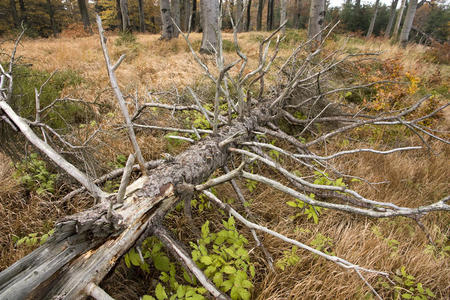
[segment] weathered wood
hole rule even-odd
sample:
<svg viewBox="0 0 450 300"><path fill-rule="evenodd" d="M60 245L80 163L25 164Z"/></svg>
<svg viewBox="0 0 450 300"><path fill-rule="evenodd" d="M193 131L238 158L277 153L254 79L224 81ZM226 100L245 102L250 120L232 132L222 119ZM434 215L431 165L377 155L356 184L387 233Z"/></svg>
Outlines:
<svg viewBox="0 0 450 300"><path fill-rule="evenodd" d="M223 126L215 136L210 137L192 146L188 150L150 172L148 177L142 177L128 187L123 205L117 204L110 220L106 219L109 203L104 201L87 211L65 218L57 223L55 234L42 246L4 271L0 273L0 299L46 299L56 297L67 299L78 299L86 297L86 286L91 283L99 284L124 253L134 245L146 228L160 223L164 215L174 207L177 201L177 188L185 183L196 185L205 181L215 170L224 165L228 157L227 147L221 149L217 144L239 132L247 132L242 138L246 138L259 123L264 123L264 111L255 108L254 113L242 122L236 122L231 126Z"/></svg>

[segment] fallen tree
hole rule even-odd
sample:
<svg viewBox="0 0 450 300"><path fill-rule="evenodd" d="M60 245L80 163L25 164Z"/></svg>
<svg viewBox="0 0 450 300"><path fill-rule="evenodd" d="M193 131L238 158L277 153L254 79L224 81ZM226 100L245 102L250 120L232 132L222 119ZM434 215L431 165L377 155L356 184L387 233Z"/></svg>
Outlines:
<svg viewBox="0 0 450 300"><path fill-rule="evenodd" d="M111 84L125 119L125 127L134 150L124 170L113 173L119 176L124 173L118 194L107 194L92 180L49 146L33 129L49 129L39 121L40 110L38 92L36 99L36 119L32 121L21 118L10 106L15 48L8 71L1 67L0 107L3 118L25 135L31 143L57 165L76 179L99 202L89 210L65 218L56 223L54 235L42 246L0 273L0 299L77 299L88 296L100 299L108 299L108 295L97 286L117 262L130 248L140 244L148 234L156 234L164 244L216 299L229 299L228 295L212 284L180 245L162 225L163 218L180 201L187 203L197 193L203 193L218 207L226 211L251 230L254 238L266 254L268 267L272 264L270 255L259 240L258 231L268 234L318 255L358 274L377 297L377 291L363 278L366 272L387 276L386 272L368 269L336 256L330 255L250 221L209 191L210 187L241 178L255 180L296 198L313 207L322 207L375 218L405 216L418 220L427 213L438 211L449 211L448 196L430 205L415 208L401 207L394 204L370 199L345 186L319 185L300 177L270 157L264 149L274 150L300 165L313 171L320 171L320 166L341 174L329 161L336 157L362 152L384 155L400 151L416 151L428 146L420 133L448 144L449 142L422 127L418 122L435 115L449 105L445 104L427 115L406 119L429 98L424 97L411 106L392 113L378 116L346 113L338 110L334 104L325 102L324 98L329 94L360 88L359 86L325 90L327 75L342 63L356 57L366 57L374 54L354 54L342 56L337 52L321 57L324 44L329 34L319 46L302 60L297 59L300 51L309 47L315 37L298 46L278 69L278 76L285 78L268 94L263 80L277 57L281 36L277 37L274 51L270 52L270 45L284 24L261 42L257 69L246 71L248 59L239 47L236 27L234 33L234 43L238 59L226 65L223 53L221 33L217 33L219 44L215 54L217 70L212 70L197 55L190 44L188 36L184 36L195 58L215 86L214 110L209 111L203 107L198 96L190 89L195 104L182 106L174 104L146 103L137 105L133 117L129 112L114 72L123 60L123 56L113 65L110 60L101 23L97 17L101 43ZM325 156L316 154L315 148L335 136L366 125L381 126L404 125L420 137L425 146L393 148L385 151L362 148L339 152ZM152 163L144 162L134 131L145 128L196 134L198 138L189 149L174 157L168 157L163 161ZM211 123L212 130L161 127L138 123L140 112L149 107L172 110L197 110ZM281 119L304 126L300 135L312 130L312 125L319 123L340 123L327 132L316 136L304 143L281 130L274 122ZM289 184L246 171L246 165L254 161L258 161L282 175ZM257 135L271 136L291 146L289 150L258 141ZM132 167L135 155L143 176L129 185L127 178ZM301 120L293 115L293 110L302 110L307 117ZM222 167L226 175L210 179L214 172ZM230 163L239 160L242 164L237 168L229 172ZM245 201L238 185L232 184L241 201ZM241 64L236 76L231 76L231 70ZM250 93L259 84L257 97ZM307 91L300 99L297 91ZM185 211L189 218L189 205L185 205ZM313 192L317 200L306 195ZM221 109L224 103L228 109Z"/></svg>

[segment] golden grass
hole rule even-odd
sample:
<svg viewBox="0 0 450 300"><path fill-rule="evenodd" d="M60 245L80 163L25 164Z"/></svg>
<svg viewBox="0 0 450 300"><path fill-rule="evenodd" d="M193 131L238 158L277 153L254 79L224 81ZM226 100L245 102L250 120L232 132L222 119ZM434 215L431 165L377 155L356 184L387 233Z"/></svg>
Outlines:
<svg viewBox="0 0 450 300"><path fill-rule="evenodd" d="M251 207L261 224L308 244L319 233L331 238L334 245L332 249L337 255L365 267L394 272L402 266L441 299L449 298L450 267L448 256L426 252L426 247L429 243L425 235L412 220L401 218L386 220L371 219L327 210L321 217L318 226L303 219L292 221L288 218L295 211L284 203L291 198L258 185L260 189L252 194L243 186L247 198L251 200ZM389 183L371 186L361 183L351 185L367 197L407 206L416 206L428 204L449 193L448 179L450 175L448 160L450 148L441 144L432 143L435 155L424 152L406 153L383 156L364 154L356 155L350 159L341 159L335 162L343 172L363 177L372 182L388 181ZM123 53L130 54L117 71L120 84L126 93L133 93L136 89L142 97L149 89L165 89L180 88L202 82L204 78L182 39L167 42L159 41L159 35L137 35L137 47L115 46L116 36L109 36L110 54L116 59ZM254 299L360 299L369 291L357 275L304 251L297 251L302 260L295 266L273 272L266 271L263 254L257 249L252 252L258 272L254 293ZM24 41L19 50L25 61L33 64L33 68L49 71L68 69L76 70L87 80L80 87L68 89L64 94L92 101L98 97L103 101L116 106L108 81L98 36ZM14 247L11 241L11 234L21 236L34 232L43 231L59 216L81 209L86 203L82 201L67 208L38 205L43 200L35 195L25 195L21 188L12 177L13 170L8 160L0 154L0 201L1 237L0 270L27 253L30 249ZM397 58L405 70L430 81L438 70L442 77L440 84L449 84L449 67L429 63L423 58L427 49L422 46L408 46L405 50L377 38L364 43L356 39L350 39L346 47L370 52L383 50L380 59ZM133 286L142 274L125 270L122 264L119 268L124 275L116 274L105 282L108 291L119 293L117 299L136 298L148 288L149 277L142 283L145 287ZM450 218L448 213L434 213L424 218L423 223L440 249L448 244ZM119 134L114 137L103 137L106 145L99 150L105 162L114 160L117 153L127 153L129 149L125 136ZM158 136L140 134L138 138L147 159L154 159L167 150L167 144ZM268 33L242 33L242 47L249 55L251 67L256 65L258 46L253 39L257 35ZM276 260L281 259L284 250L289 250L290 246L270 236L263 236L264 243ZM208 216L217 221L216 211L195 215L195 223L200 226ZM189 228L189 223L182 217L172 216L176 228ZM448 108L442 115L441 130L450 130ZM120 114L117 108L111 120L103 119L101 125L107 127L114 121L120 122ZM195 238L195 232L179 230L180 239L187 240ZM221 196L234 197L229 185L220 189ZM170 122L167 114L154 116L156 122ZM191 40L194 44L200 42L201 34L192 33ZM388 299L393 297L392 291L382 290L384 296ZM411 143L410 137L404 138L398 135L399 142ZM393 249L388 241L399 241L398 249ZM341 149L337 142L329 146L328 150ZM288 47L282 49L280 55L285 56L291 51ZM374 225L379 227L381 235L373 234ZM226 53L227 58L231 62L234 53ZM375 285L376 278L368 276L370 282ZM224 33L225 39L231 40L231 34ZM202 56L203 61L211 63L210 58ZM339 46L343 43L341 39L334 43Z"/></svg>

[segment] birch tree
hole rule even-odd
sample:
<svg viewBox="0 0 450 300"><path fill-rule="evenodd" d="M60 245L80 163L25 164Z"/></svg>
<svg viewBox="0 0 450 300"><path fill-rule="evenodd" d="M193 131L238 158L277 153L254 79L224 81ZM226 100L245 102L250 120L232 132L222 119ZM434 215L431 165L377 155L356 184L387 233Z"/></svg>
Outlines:
<svg viewBox="0 0 450 300"><path fill-rule="evenodd" d="M162 26L162 31L160 39L167 40L169 40L178 36L177 30L173 23L172 18L170 1L168 0L160 0L160 7Z"/></svg>
<svg viewBox="0 0 450 300"><path fill-rule="evenodd" d="M122 20L122 30L123 32L127 32L131 31L131 24L128 11L128 0L120 0L120 8Z"/></svg>
<svg viewBox="0 0 450 300"><path fill-rule="evenodd" d="M287 0L281 0L280 11L280 24L282 24L286 22L287 20ZM284 26L282 30L282 33L285 33L285 30L286 26Z"/></svg>
<svg viewBox="0 0 450 300"><path fill-rule="evenodd" d="M263 11L265 3L265 0L258 0L258 7L257 14L256 25L256 29L257 31L261 31L262 29L262 21Z"/></svg>
<svg viewBox="0 0 450 300"><path fill-rule="evenodd" d="M180 0L171 0L171 8L170 13L172 18L176 25L176 27L177 25L180 29L181 27L180 19L181 21L180 14ZM179 32L175 27L174 33L174 37L178 37L179 33Z"/></svg>

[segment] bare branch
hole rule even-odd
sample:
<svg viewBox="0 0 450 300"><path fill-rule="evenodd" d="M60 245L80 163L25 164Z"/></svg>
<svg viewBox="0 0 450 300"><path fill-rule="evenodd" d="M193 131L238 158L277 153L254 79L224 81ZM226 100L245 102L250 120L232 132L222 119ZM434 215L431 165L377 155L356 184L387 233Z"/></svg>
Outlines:
<svg viewBox="0 0 450 300"><path fill-rule="evenodd" d="M85 289L87 294L97 300L114 300L114 298L113 298L109 295L102 289L97 285L93 283L89 283L86 287Z"/></svg>

